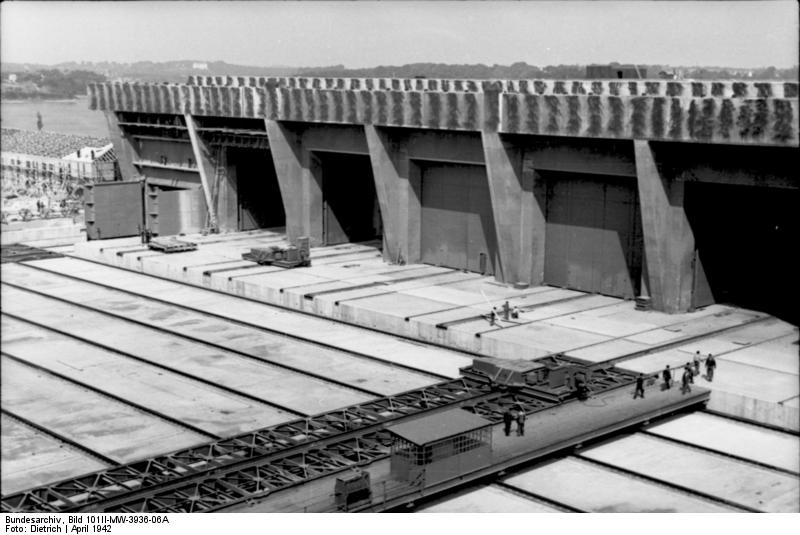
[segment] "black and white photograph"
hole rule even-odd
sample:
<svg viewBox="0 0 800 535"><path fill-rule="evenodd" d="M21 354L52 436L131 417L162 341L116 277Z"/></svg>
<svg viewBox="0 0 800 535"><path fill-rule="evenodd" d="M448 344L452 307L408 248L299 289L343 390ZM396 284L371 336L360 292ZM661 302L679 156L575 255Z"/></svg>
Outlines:
<svg viewBox="0 0 800 535"><path fill-rule="evenodd" d="M1 186L0 500L6 533L300 533L519 532L572 529L631 533L680 531L789 533L772 514L757 522L731 513L800 513L800 237L799 6L797 1L476 1L19 1L0 4ZM585 521L578 513L671 513L667 516L596 515ZM265 513L368 513L360 515L271 516Z"/></svg>

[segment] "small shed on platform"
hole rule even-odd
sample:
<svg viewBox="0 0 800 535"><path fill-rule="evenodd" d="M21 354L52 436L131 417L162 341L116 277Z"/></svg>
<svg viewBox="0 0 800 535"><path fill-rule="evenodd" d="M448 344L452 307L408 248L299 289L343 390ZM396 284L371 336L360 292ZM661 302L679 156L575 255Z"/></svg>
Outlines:
<svg viewBox="0 0 800 535"><path fill-rule="evenodd" d="M461 408L457 408L437 413L393 426L389 430L394 436L391 458L391 471L393 479L426 486L450 479L490 465L492 457L492 422Z"/></svg>

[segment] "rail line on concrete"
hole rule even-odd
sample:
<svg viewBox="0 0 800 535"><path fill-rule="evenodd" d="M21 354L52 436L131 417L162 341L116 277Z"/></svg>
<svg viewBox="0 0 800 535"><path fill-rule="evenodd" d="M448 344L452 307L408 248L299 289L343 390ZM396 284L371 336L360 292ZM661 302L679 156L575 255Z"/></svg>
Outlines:
<svg viewBox="0 0 800 535"><path fill-rule="evenodd" d="M119 288L109 284L55 271L41 266L22 263L21 266L50 274L122 293L138 298L201 314L237 325L263 331L276 336L320 347L387 366L405 370L434 379L443 380L452 378L409 365L388 361L373 355L348 349L344 349L338 346L295 334L287 333L264 325L231 318L197 306L192 306ZM430 346L456 355L474 357L480 354L467 352L424 341L400 336L375 329L364 327L317 315L248 298L171 279L159 277L77 257L64 255L69 258L78 261L94 263L108 268L167 281L196 290L221 294L234 299L240 299L302 317L308 317L337 324L344 324L351 328L381 335L417 345Z"/></svg>
<svg viewBox="0 0 800 535"><path fill-rule="evenodd" d="M463 378L384 398L298 420L286 422L221 440L130 463L112 471L106 470L16 493L2 498L2 511L11 512L35 511L48 512L70 511L106 503L113 499L130 500L133 493L149 493L182 487L197 479L199 486L210 474L223 469L227 472L238 472L255 466L269 472L257 477L241 476L259 486L262 479L274 486L297 482L299 478L291 472L298 469L298 462L283 469L270 470L276 459L305 454L309 450L327 454L325 449L336 443L342 447L350 438L356 441L349 454L358 461L371 450L362 446L357 440L380 432L385 423L413 414L438 411L489 397L500 398L499 394L491 392L487 385ZM333 447L332 466L341 468L341 455ZM519 403L519 399L508 399L507 405ZM383 448L380 455L385 455L387 450Z"/></svg>
<svg viewBox="0 0 800 535"><path fill-rule="evenodd" d="M148 365L153 366L226 392L244 398L275 408L295 416L306 416L302 412L253 395L246 393L207 379L152 361L137 356L109 345L98 342L86 337L75 334L10 312L2 311L2 314L14 319L55 333L130 359Z"/></svg>
<svg viewBox="0 0 800 535"><path fill-rule="evenodd" d="M273 303L262 301L216 289L199 286L191 283L157 275L148 274L95 260L88 259L72 254L63 254L64 257L96 264L105 267L152 277L192 288L199 288L227 296L241 299L285 311L312 317L346 325L352 328L362 329L419 344L423 344L471 357L487 357L484 354L460 348L452 348L433 341L419 339L395 333L391 333L377 329L328 317L323 317L313 313ZM718 335L722 333L747 327L771 319L770 315L754 318L744 323L728 326L680 339L662 343L601 362L594 363L586 362L587 367L596 368L615 366L622 362L650 354L670 349ZM20 265L58 274L56 272L24 263ZM407 368L415 371L435 375L430 372L416 368ZM572 350L583 349L594 346L598 344L589 344ZM78 280L89 281L68 275L63 275ZM125 290L118 290L135 295L139 295ZM369 355L361 355L367 358L376 359ZM663 325L652 330L664 329ZM608 305L601 305L593 308L601 308ZM93 283L104 287L104 283ZM574 296L575 299L586 296ZM390 365L404 366L391 363ZM292 337L296 335L283 335ZM253 325L244 322L245 325ZM113 285L108 288L114 289Z"/></svg>
<svg viewBox="0 0 800 535"><path fill-rule="evenodd" d="M174 330L131 318L124 315L108 311L100 308L51 295L45 292L9 282L3 281L3 284L21 291L27 292L72 306L100 314L155 331L219 350L266 365L304 375L349 390L375 397L381 397L382 394L371 390L326 377L311 371L304 370L266 358L259 357L247 352L227 347L227 346ZM147 300L146 296L141 298Z"/></svg>
<svg viewBox="0 0 800 535"><path fill-rule="evenodd" d="M709 501L718 503L744 512L763 513L764 511L748 506L720 497L655 477L650 476L606 462L579 455L575 456L582 461L602 467L614 472L616 472L657 485L675 490L685 494L697 496L705 499Z"/></svg>
<svg viewBox="0 0 800 535"><path fill-rule="evenodd" d="M217 440L221 439L222 437L151 408L132 401L107 391L88 384L40 365L32 363L25 359L14 355L5 349L0 351L0 355L20 364L60 379L100 395L136 409L140 411L210 439Z"/></svg>
<svg viewBox="0 0 800 535"><path fill-rule="evenodd" d="M532 501L555 507L564 512L575 513L586 513L591 511L589 511L572 506L565 503L554 500L528 490L521 488L499 480L491 483L486 487L494 486L498 487L531 500Z"/></svg>
<svg viewBox="0 0 800 535"><path fill-rule="evenodd" d="M799 472L779 467L745 457L698 444L681 439L663 435L649 431L647 429L643 429L638 432L654 439L675 444L687 448L702 451L711 454L767 469L783 473L792 476L799 476Z"/></svg>
<svg viewBox="0 0 800 535"><path fill-rule="evenodd" d="M752 420L727 413L720 412L706 407L703 412L722 418L728 419L739 422L785 434L790 435L796 438L800 436L800 431L795 430L763 422Z"/></svg>
<svg viewBox="0 0 800 535"><path fill-rule="evenodd" d="M17 421L22 424L46 436L51 437L64 444L84 454L101 461L103 463L112 467L119 466L120 462L104 455L87 447L80 443L53 430L38 424L26 418L21 416L2 406L0 410L2 414Z"/></svg>
<svg viewBox="0 0 800 535"><path fill-rule="evenodd" d="M647 348L594 364L594 366L614 366L639 357L671 349L716 336L723 333L748 327L773 319L769 316L763 316L754 318L739 324L722 327L709 331L679 339L662 343L654 347ZM591 345L573 349L572 351L583 349L593 346L597 344L591 344ZM717 354L717 356L728 352L721 352ZM687 355L687 359L691 359L691 356ZM658 328L652 330L658 330Z"/></svg>
<svg viewBox="0 0 800 535"><path fill-rule="evenodd" d="M413 337L396 333L391 333L369 326L351 323L343 320L325 316L321 316L315 313L278 304L264 301L248 297L163 276L135 270L72 254L62 253L61 257L94 264L108 268L148 277L196 289L200 289L228 297L242 300L278 310L346 326L356 329L379 334L414 344L434 347L453 354L472 357L484 357L487 355L461 348L453 348L432 340L423 340ZM415 371L429 374L446 379L450 378L415 368L408 368ZM23 266L41 269L40 266L34 266L23 262ZM367 358L375 358L368 355L363 355ZM85 280L72 276L68 276L80 280ZM403 365L390 363L392 365L401 366ZM291 337L296 335L284 335Z"/></svg>
<svg viewBox="0 0 800 535"><path fill-rule="evenodd" d="M92 510L134 512L175 512L210 511L226 508L366 463L375 462L388 456L389 439L381 427L386 423L413 414L436 411L466 405L496 424L506 407L521 407L529 414L549 409L555 404L546 403L522 393L513 394L493 391L488 384L463 378L393 397L366 403L299 421L282 424L253 433L138 462L139 470L132 463L110 475L107 471L86 476L78 483L73 479L2 498L5 511L62 511ZM49 498L51 488L60 496L67 490L70 494L70 504ZM527 459L532 455L545 455L564 448L556 445L522 456ZM632 424L625 421L611 425L612 430ZM518 461L502 461L499 470ZM481 471L480 478L492 472L491 468ZM455 481L441 485L448 488L459 484ZM682 410L683 402L674 406L673 410ZM366 451L360 441L366 441L370 446ZM574 438L582 443L589 436Z"/></svg>

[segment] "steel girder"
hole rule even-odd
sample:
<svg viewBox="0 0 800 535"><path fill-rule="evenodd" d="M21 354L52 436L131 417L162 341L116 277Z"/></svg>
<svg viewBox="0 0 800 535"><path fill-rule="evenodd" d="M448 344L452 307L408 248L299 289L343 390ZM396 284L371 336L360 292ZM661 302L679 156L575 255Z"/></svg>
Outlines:
<svg viewBox="0 0 800 535"><path fill-rule="evenodd" d="M262 498L273 492L387 457L390 453L391 437L387 430L343 440L320 448L292 453L266 460L261 464L219 474L144 497L136 497L126 501L122 501L102 510L106 512L144 512L149 513L213 511L256 498Z"/></svg>
<svg viewBox="0 0 800 535"><path fill-rule="evenodd" d="M157 492L159 488L192 478L202 478L206 472L252 463L262 464L277 455L293 449L312 447L317 441L336 442L337 437L351 433L366 432L368 428L412 414L487 395L492 391L487 384L464 378L458 378L394 396L389 396L357 405L286 423L131 463L2 497L2 512L62 512L94 509L103 503L132 493Z"/></svg>

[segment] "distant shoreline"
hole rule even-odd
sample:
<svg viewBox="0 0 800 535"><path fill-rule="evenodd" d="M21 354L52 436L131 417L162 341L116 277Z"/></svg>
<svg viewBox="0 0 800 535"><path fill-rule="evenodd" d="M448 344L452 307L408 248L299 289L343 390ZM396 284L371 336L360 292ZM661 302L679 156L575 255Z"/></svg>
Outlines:
<svg viewBox="0 0 800 535"><path fill-rule="evenodd" d="M35 103L40 102L44 103L49 102L59 102L63 103L74 102L82 99L86 99L86 96L79 96L71 98L62 98L44 99L40 98L18 99L11 99L3 98L1 102L11 104L26 103Z"/></svg>

